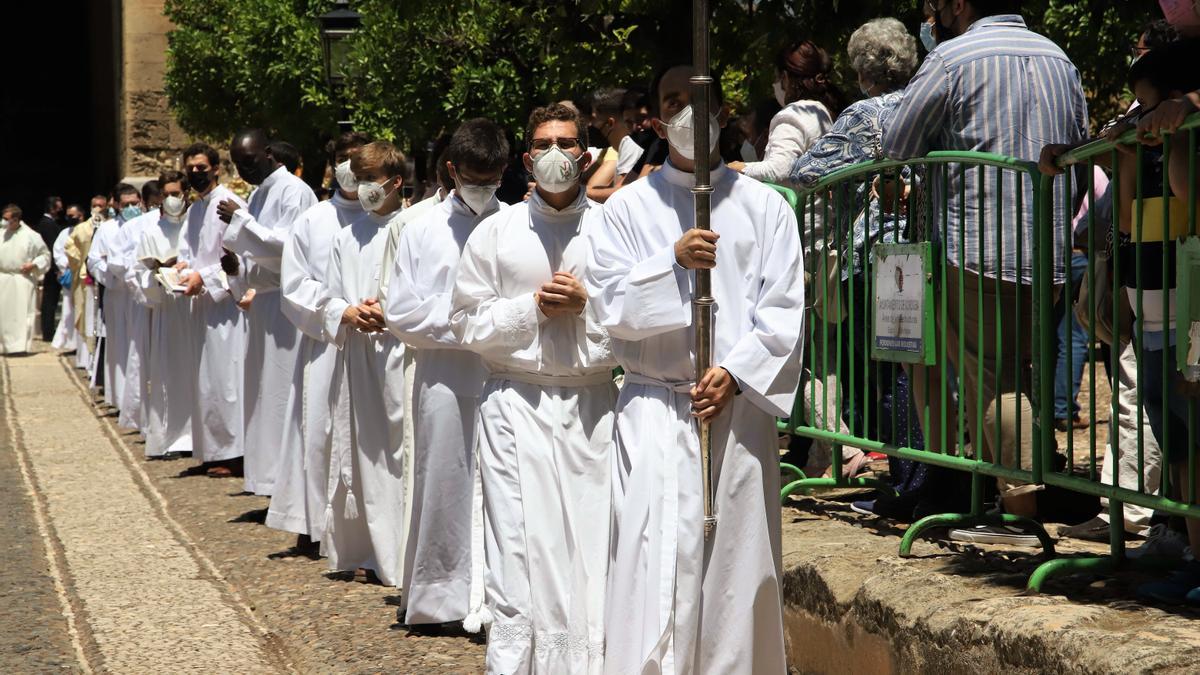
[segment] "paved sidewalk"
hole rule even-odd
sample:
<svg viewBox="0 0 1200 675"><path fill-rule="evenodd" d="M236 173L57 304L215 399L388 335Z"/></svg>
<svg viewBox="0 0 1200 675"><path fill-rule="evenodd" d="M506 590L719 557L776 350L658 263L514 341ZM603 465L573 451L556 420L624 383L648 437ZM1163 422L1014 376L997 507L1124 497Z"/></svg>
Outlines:
<svg viewBox="0 0 1200 675"><path fill-rule="evenodd" d="M482 673L483 638L455 632L415 633L396 623L397 590L329 573L324 560L295 553L295 537L261 525L268 499L241 493L241 479L210 479L198 473L192 460L146 461L143 440L136 432L116 428L114 414L95 402L71 362L43 352L22 358L0 358L0 394L7 406L0 420L0 501L13 515L0 529L0 535L15 542L0 559L0 602L11 598L25 609L0 613L0 636L8 625L23 627L0 638L0 672L121 672ZM23 487L19 458L28 465L33 490ZM44 506L46 538L37 527L35 505Z"/></svg>
<svg viewBox="0 0 1200 675"><path fill-rule="evenodd" d="M60 594L82 670L121 672L216 672L271 673L290 670L265 639L266 632L182 530L162 511L160 503L138 485L138 472L132 471L105 436L104 424L81 396L76 383L52 353L41 353L25 357L0 359L0 390L4 391L6 427L17 430L16 450L42 504L43 524L41 535Z"/></svg>

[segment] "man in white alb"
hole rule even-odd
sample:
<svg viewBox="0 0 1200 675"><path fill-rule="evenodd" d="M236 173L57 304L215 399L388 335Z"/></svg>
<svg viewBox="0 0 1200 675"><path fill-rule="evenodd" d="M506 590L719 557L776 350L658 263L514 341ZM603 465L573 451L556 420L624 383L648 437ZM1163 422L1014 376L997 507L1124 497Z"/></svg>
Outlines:
<svg viewBox="0 0 1200 675"><path fill-rule="evenodd" d="M659 77L651 97L659 113L653 127L670 143L669 160L660 171L616 193L605 205L604 224L595 230L586 275L590 299L612 339L614 354L627 375L617 404L613 542L606 611L606 673L784 673L778 449L774 417L789 414L799 380L803 298L800 245L796 217L783 198L767 186L732 172L719 162L717 117L695 122L710 125L712 173L711 232L694 229L692 114L688 67L676 67ZM711 268L715 305L713 366L695 383L695 332L692 323L693 272ZM711 418L717 523L711 538L704 539L701 468L696 418Z"/></svg>
<svg viewBox="0 0 1200 675"><path fill-rule="evenodd" d="M607 334L592 309L581 281L587 264L590 231L602 224L601 205L589 200L579 178L587 163L584 126L575 111L559 104L533 110L526 130L530 151L523 159L538 183L529 200L488 217L471 234L458 267L454 293L453 326L463 345L482 356L491 374L480 401L479 462L482 479L486 551L486 605L491 617L487 655L488 673L598 673L604 656L603 620L611 496L612 421L616 395L612 372L615 365Z"/></svg>
<svg viewBox="0 0 1200 675"><path fill-rule="evenodd" d="M395 586L401 582L400 542L403 535L403 377L385 370L393 352L405 349L403 344L387 331L378 295L383 255L388 237L388 223L401 209L405 157L389 142L372 142L351 156L351 165L357 184L357 198L364 212L336 235L330 252L324 318L325 337L341 351L332 385L332 427L327 514L322 544L332 570L370 570L384 585Z"/></svg>
<svg viewBox="0 0 1200 675"><path fill-rule="evenodd" d="M35 324L38 279L50 269L50 253L40 235L21 220L22 211L16 204L8 204L0 213L0 303L0 355L24 353L32 349Z"/></svg>
<svg viewBox="0 0 1200 675"><path fill-rule="evenodd" d="M187 206L184 173L170 169L158 178L164 201L155 219L144 223L134 256L136 263L132 268L142 299L151 310L149 336L149 357L144 364L148 385L146 398L147 406L145 424L145 453L147 457L174 458L193 451L192 430L192 412L194 407L195 383L192 313L189 298L183 295L181 287L169 288L174 267L187 250L184 223Z"/></svg>
<svg viewBox="0 0 1200 675"><path fill-rule="evenodd" d="M123 276L118 276L108 269L109 259L115 259L118 252L120 228L142 214L140 194L136 188L122 182L114 190L118 211L116 217L104 221L96 230L88 253L87 264L90 275L102 285L99 298L100 312L104 326L103 352L104 370L103 383L105 403L115 408L119 407L124 398L125 376L125 365L129 347L128 314L129 297Z"/></svg>
<svg viewBox="0 0 1200 675"><path fill-rule="evenodd" d="M193 458L207 466L207 475L217 478L241 475L244 450L242 397L246 331L244 318L230 292L225 270L236 265L235 257L224 252L221 243L225 223L218 217L217 205L231 199L244 204L232 191L219 183L219 156L215 148L199 142L184 150L183 159L189 185L197 196L187 211L184 234L186 248L181 248L177 266L185 280L185 295L192 297L193 349L192 362L196 371L193 414Z"/></svg>
<svg viewBox="0 0 1200 675"><path fill-rule="evenodd" d="M286 425L299 426L301 420L289 414L288 403L299 344L299 331L281 311L280 274L284 244L297 217L317 202L312 189L273 157L268 150L269 141L262 130L254 129L236 134L230 145L231 157L241 177L257 187L245 207L233 200L225 200L217 206L219 217L228 224L223 234L221 245L242 258L245 264L230 281L242 303L248 302L244 392L245 491L267 496L272 494L284 452L281 445L283 439L299 443L299 434L282 432Z"/></svg>
<svg viewBox="0 0 1200 675"><path fill-rule="evenodd" d="M463 349L450 324L451 295L462 248L478 223L502 207L495 195L508 160L508 144L502 128L485 118L465 121L454 133L447 151L447 166L455 187L449 196L418 221L408 224L401 233L388 290L387 327L408 346L417 348L413 411L415 430L413 511L407 546L402 610L408 625L434 624L466 620L468 628L478 631L483 619L476 611L482 609L482 521L475 451L475 423L486 370L477 354Z"/></svg>

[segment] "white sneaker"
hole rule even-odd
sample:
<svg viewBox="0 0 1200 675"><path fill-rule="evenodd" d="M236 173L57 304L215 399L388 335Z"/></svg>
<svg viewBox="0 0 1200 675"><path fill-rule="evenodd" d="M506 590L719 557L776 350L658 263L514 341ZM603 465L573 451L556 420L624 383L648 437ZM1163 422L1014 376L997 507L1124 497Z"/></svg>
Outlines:
<svg viewBox="0 0 1200 675"><path fill-rule="evenodd" d="M1191 553L1187 536L1171 529L1165 523L1159 523L1151 527L1144 542L1136 548L1126 550L1126 558L1135 559L1145 556L1172 558L1185 558Z"/></svg>
<svg viewBox="0 0 1200 675"><path fill-rule="evenodd" d="M1025 533L1017 528L1001 525L994 526L986 525L963 529L952 529L949 533L949 538L956 541L1013 546L1031 548L1041 548L1041 543L1037 536Z"/></svg>

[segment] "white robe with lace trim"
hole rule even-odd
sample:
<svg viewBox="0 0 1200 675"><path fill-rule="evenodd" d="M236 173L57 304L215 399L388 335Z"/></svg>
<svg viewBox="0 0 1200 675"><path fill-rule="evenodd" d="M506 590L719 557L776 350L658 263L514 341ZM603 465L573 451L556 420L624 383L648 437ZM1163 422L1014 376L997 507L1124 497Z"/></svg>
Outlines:
<svg viewBox="0 0 1200 675"><path fill-rule="evenodd" d="M576 200L560 212L546 204L538 194L481 222L469 239L456 273L453 325L464 345L481 355L491 373L480 402L479 463L482 478L486 551L486 605L491 616L486 663L488 673L598 674L603 670L605 581L608 567L613 410L617 393L611 375L615 365L607 335L590 306L580 315L545 316L538 308L533 294L559 270L571 273L582 281L588 257L588 232L602 224L601 207L580 190Z"/></svg>

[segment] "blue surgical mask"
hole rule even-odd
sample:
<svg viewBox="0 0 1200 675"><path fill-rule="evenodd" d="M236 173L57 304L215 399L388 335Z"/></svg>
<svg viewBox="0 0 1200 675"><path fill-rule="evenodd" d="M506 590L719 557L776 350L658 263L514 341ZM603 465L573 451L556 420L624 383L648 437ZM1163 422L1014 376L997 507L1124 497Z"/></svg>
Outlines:
<svg viewBox="0 0 1200 675"><path fill-rule="evenodd" d="M927 51L931 52L937 47L937 42L933 34L933 27L931 23L927 22L922 22L920 30L920 40Z"/></svg>
<svg viewBox="0 0 1200 675"><path fill-rule="evenodd" d="M140 216L142 212L140 207L136 205L127 205L121 209L120 215L123 221L128 221Z"/></svg>

